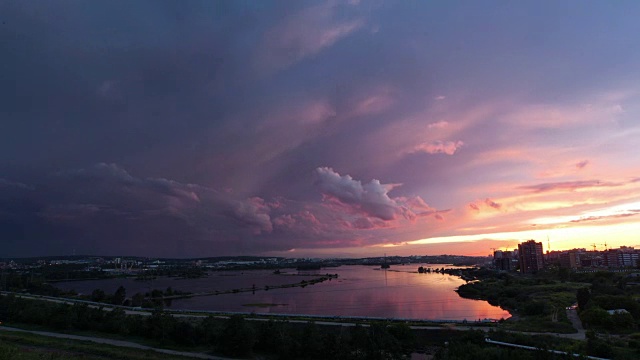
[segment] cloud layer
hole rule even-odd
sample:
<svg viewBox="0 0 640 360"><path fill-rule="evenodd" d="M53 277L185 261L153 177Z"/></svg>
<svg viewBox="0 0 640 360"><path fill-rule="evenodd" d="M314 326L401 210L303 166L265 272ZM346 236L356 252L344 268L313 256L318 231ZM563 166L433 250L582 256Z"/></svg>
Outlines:
<svg viewBox="0 0 640 360"><path fill-rule="evenodd" d="M90 7L74 2L55 3L7 1L0 3L0 119L0 236L2 256L85 253L189 256L236 254L285 254L295 248L296 254L380 252L385 245L399 252L410 241L469 241L470 249L493 240L508 243L533 236L531 228L563 238L567 248L587 237L586 225L614 235L610 242L635 241L621 235L633 225L636 212L617 212L616 208L640 202L639 103L640 48L636 44L638 4L597 4L568 13L561 3L517 4L506 9L497 2L453 4L365 1L287 1L274 3L191 1L187 3L160 0L148 5L98 1Z"/></svg>

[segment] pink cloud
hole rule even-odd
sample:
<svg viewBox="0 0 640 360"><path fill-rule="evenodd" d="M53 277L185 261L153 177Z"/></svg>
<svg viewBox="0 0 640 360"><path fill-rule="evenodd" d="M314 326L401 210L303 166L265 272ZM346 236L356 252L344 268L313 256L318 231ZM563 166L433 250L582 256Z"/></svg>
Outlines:
<svg viewBox="0 0 640 360"><path fill-rule="evenodd" d="M312 57L365 25L363 18L346 18L340 14L338 4L328 2L300 10L286 19L283 23L277 25L266 32L259 50L257 60L261 67L269 70L285 68L307 57Z"/></svg>
<svg viewBox="0 0 640 360"><path fill-rule="evenodd" d="M393 199L398 203L403 206L411 209L414 211L421 213L427 213L431 214L437 210L430 206L419 196L408 197L397 197Z"/></svg>
<svg viewBox="0 0 640 360"><path fill-rule="evenodd" d="M233 208L233 214L236 219L242 222L251 228L255 234L259 234L263 232L272 232L273 227L269 213L270 209L266 204L264 200L258 197L254 197L243 201L235 201Z"/></svg>
<svg viewBox="0 0 640 360"><path fill-rule="evenodd" d="M585 168L589 163L589 160L583 160L575 164L575 167L580 170Z"/></svg>
<svg viewBox="0 0 640 360"><path fill-rule="evenodd" d="M575 219L570 221L572 223L590 222L607 220L623 218L640 215L640 209L636 210L631 210L626 213L608 215L600 216L593 216L583 217L579 219Z"/></svg>
<svg viewBox="0 0 640 360"><path fill-rule="evenodd" d="M488 198L486 199L485 199L484 203L490 207L495 209L499 209L503 206L501 204L497 203L494 201Z"/></svg>
<svg viewBox="0 0 640 360"><path fill-rule="evenodd" d="M438 154L440 153L448 155L453 155L458 149L465 144L461 141L455 141L457 142L449 141L444 142L440 141L425 143L417 146L413 149L412 153L424 152L430 154Z"/></svg>
<svg viewBox="0 0 640 360"><path fill-rule="evenodd" d="M383 88L377 91L373 94L368 96L361 100L355 103L353 110L351 111L350 116L361 116L374 114L379 113L390 108L395 102L391 89Z"/></svg>
<svg viewBox="0 0 640 360"><path fill-rule="evenodd" d="M567 104L565 105L540 103L536 104L521 105L513 109L510 114L504 117L503 121L512 125L516 125L526 128L555 128L613 123L617 117L624 113L624 109L620 104L630 97L631 93L605 93L597 95L592 103Z"/></svg>
<svg viewBox="0 0 640 360"><path fill-rule="evenodd" d="M371 229L376 227L376 225L369 218L365 217L360 217L351 223L352 226L357 229Z"/></svg>
<svg viewBox="0 0 640 360"><path fill-rule="evenodd" d="M397 203L401 206L403 215L406 219L413 220L417 218L437 214L437 210L428 205L420 196L415 196L410 198L402 197L397 197L393 199Z"/></svg>
<svg viewBox="0 0 640 360"><path fill-rule="evenodd" d="M477 201L473 203L469 203L468 206L471 209L475 211L479 211L483 208L488 209L500 210L502 208L502 204L499 203L489 198L485 198L487 199Z"/></svg>
<svg viewBox="0 0 640 360"><path fill-rule="evenodd" d="M563 182L545 183L519 187L519 189L531 191L535 193L549 192L556 191L572 191L585 188L608 187L614 187L623 185L619 183L603 182L596 180L587 180L585 181L571 181Z"/></svg>
<svg viewBox="0 0 640 360"><path fill-rule="evenodd" d="M316 235L326 232L325 226L321 223L311 211L307 210L303 210L296 213L280 215L273 220L273 224L277 228L283 229L297 234Z"/></svg>
<svg viewBox="0 0 640 360"><path fill-rule="evenodd" d="M450 124L446 121L437 121L439 122L431 123L427 126L430 129L441 129L446 127Z"/></svg>
<svg viewBox="0 0 640 360"><path fill-rule="evenodd" d="M292 215L288 214L284 215L282 215L277 217L273 220L273 224L276 226L290 228L294 226L296 222Z"/></svg>

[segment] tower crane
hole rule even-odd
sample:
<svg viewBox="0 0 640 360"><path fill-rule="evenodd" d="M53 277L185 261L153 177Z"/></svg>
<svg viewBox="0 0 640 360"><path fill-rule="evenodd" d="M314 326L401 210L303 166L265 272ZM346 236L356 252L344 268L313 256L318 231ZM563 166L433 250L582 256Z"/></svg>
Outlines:
<svg viewBox="0 0 640 360"><path fill-rule="evenodd" d="M548 245L547 249L547 253L550 252L550 239L548 235L547 238Z"/></svg>

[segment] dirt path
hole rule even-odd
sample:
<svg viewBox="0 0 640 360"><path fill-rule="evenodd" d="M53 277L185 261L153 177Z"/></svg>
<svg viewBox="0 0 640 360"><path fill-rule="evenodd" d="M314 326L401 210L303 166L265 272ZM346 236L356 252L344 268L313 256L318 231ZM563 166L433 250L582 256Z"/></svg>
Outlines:
<svg viewBox="0 0 640 360"><path fill-rule="evenodd" d="M581 320L580 320L576 309L567 309L566 312L569 319L574 327L578 332L577 334L573 334L575 339L582 340L586 339L586 332L582 325Z"/></svg>
<svg viewBox="0 0 640 360"><path fill-rule="evenodd" d="M103 338L83 336L50 332L25 330L21 329L3 326L0 326L0 331L24 332L44 336L92 342L122 347L134 348L144 350L150 350L161 353L180 356L203 359L220 360L232 360L231 358L227 358L209 355L201 353L197 353L178 351L151 347L132 342Z"/></svg>

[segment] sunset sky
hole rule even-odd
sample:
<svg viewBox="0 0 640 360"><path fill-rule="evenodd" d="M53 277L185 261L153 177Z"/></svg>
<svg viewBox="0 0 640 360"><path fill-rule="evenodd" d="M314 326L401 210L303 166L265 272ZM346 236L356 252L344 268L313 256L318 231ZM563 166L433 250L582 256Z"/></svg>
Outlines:
<svg viewBox="0 0 640 360"><path fill-rule="evenodd" d="M0 257L80 254L194 257L227 255L330 256L368 256L425 254L488 255L492 248L511 249L523 240L549 241L552 250L640 245L640 1L628 1L43 1L0 1Z"/></svg>

